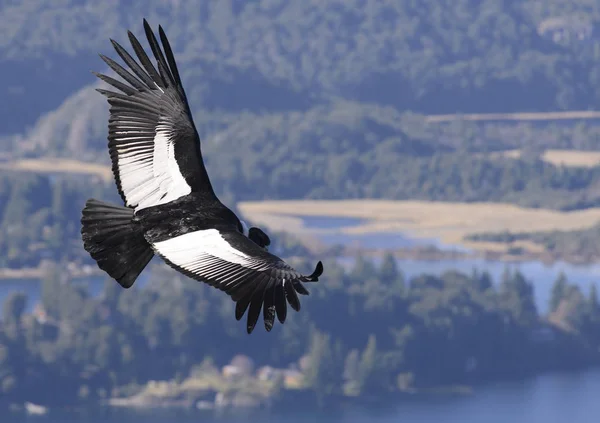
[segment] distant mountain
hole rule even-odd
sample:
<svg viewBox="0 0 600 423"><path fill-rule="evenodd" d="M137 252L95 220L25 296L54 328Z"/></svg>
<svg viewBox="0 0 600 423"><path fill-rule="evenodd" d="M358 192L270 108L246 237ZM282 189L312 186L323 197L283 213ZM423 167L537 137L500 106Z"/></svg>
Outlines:
<svg viewBox="0 0 600 423"><path fill-rule="evenodd" d="M27 131L22 135L13 136L13 152L20 154L38 156L40 151L51 152L61 156L70 156L85 160L96 161L95 151L106 148L106 142L99 143L99 139L106 139L108 112L105 99L93 89L100 85L85 86L70 96L57 108L45 114L39 118L34 127ZM105 163L109 163L108 156Z"/></svg>
<svg viewBox="0 0 600 423"><path fill-rule="evenodd" d="M542 8L533 0L488 0L481 3L428 0L417 2L400 2L369 0L334 0L315 2L300 0L272 1L223 0L96 2L77 0L50 2L27 1L0 1L0 92L8 99L0 108L6 122L0 130L0 135L24 131L40 114L56 109L67 96L94 81L88 70L100 68L97 52L111 52L109 37L125 44L127 28L142 36L141 18L146 17L154 25L162 24L171 38L194 104L236 111L245 108L256 110L304 109L333 96L353 101L381 104L426 113L540 111L593 107L598 102L600 75L596 70L599 51L592 24L589 37L572 43L554 42L553 34L565 28L545 24L549 19L581 13L593 24L599 13L588 0L545 2Z"/></svg>
<svg viewBox="0 0 600 423"><path fill-rule="evenodd" d="M131 29L145 45L141 18L147 18L153 26L163 25L173 45L203 143L206 161L215 185L236 199L284 196L339 197L390 196L403 199L428 190L431 198L489 198L490 193L465 194L479 178L466 174L460 177L449 174L430 187L427 181L442 162L459 171L465 160L461 153L529 147L599 149L597 122L549 124L455 122L428 124L416 114L545 111L592 108L600 102L600 72L596 71L600 48L595 21L600 17L591 0L537 2L533 0L487 0L483 2L344 0L315 1L295 0L244 0L94 2L78 0L52 2L0 1L0 91L8 99L0 105L4 123L0 129L0 140L14 156L62 156L109 163L105 153L107 104L93 89L97 83L89 70L106 71L98 52L116 57L108 39L113 38L129 48L126 30ZM537 176L554 171L554 167L520 163L520 167ZM596 177L576 176L578 189ZM493 169L483 158L478 158L477 169ZM494 172L502 172L504 164L493 164ZM446 183L459 184L447 193ZM451 158L440 158L444 153L457 153ZM556 170L559 179L568 177Z"/></svg>

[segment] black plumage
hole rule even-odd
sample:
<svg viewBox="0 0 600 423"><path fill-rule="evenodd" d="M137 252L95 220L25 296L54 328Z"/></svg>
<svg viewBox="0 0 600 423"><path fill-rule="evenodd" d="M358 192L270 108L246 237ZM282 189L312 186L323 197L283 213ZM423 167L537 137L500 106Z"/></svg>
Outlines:
<svg viewBox="0 0 600 423"><path fill-rule="evenodd" d="M99 73L94 74L118 91L98 89L107 99L110 107L108 147L117 189L124 203L124 208L91 199L84 206L82 220L82 236L84 247L101 268L126 288L130 288L153 256L158 255L168 264L188 277L204 282L225 292L236 302L235 316L239 321L247 311L247 332L252 333L262 311L266 331L271 331L276 316L282 324L286 319L288 302L295 311L301 310L298 295L309 295L303 283L316 282L323 271L322 262L318 263L312 275L302 275L278 257L268 252L270 238L261 229L253 227L248 230L243 222L217 198L203 163L199 136L196 130L171 47L163 30L159 25L160 46L148 23L144 20L145 33L156 63L156 68L133 33L127 32L138 62L118 43L111 40L116 51L129 70L106 56L100 55L104 61L124 82Z"/></svg>

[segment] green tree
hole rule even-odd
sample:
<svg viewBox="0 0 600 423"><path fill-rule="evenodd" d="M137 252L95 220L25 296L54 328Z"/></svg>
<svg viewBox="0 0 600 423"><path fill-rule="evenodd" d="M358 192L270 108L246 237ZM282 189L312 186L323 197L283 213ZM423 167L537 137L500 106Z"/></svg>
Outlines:
<svg viewBox="0 0 600 423"><path fill-rule="evenodd" d="M19 292L12 292L5 301L3 307L3 320L6 325L11 326L20 327L22 316L26 308L27 304L27 297L25 293Z"/></svg>
<svg viewBox="0 0 600 423"><path fill-rule="evenodd" d="M382 261L379 272L379 279L385 284L389 286L393 295L401 297L405 295L406 287L404 273L397 267L397 261L393 254L388 252L385 255Z"/></svg>
<svg viewBox="0 0 600 423"><path fill-rule="evenodd" d="M564 299L567 292L568 285L568 281L566 275L561 271L559 275L555 281L552 287L549 308L551 312L555 312L563 299Z"/></svg>
<svg viewBox="0 0 600 423"><path fill-rule="evenodd" d="M476 279L475 279L477 283L477 287L480 291L484 292L492 288L493 284L491 276L488 271L485 271L480 274L478 274Z"/></svg>
<svg viewBox="0 0 600 423"><path fill-rule="evenodd" d="M341 344L335 343L332 347L331 336L323 333L315 329L312 336L308 353L308 367L305 373L305 383L315 392L318 402L322 405L325 398L339 391L343 382L343 369L344 365Z"/></svg>
<svg viewBox="0 0 600 423"><path fill-rule="evenodd" d="M62 298L61 275L58 266L51 264L46 270L41 282L41 301L46 313L56 319L60 316L61 310L61 296Z"/></svg>
<svg viewBox="0 0 600 423"><path fill-rule="evenodd" d="M358 368L358 386L359 392L364 392L365 390L370 388L376 378L376 374L377 358L378 358L376 337L374 335L370 335L366 347L362 354Z"/></svg>
<svg viewBox="0 0 600 423"><path fill-rule="evenodd" d="M381 265L379 275L382 282L387 283L395 281L399 274L397 265L396 260L392 253L388 252L384 255Z"/></svg>
<svg viewBox="0 0 600 423"><path fill-rule="evenodd" d="M360 394L359 369L360 363L359 352L357 349L353 349L353 350L349 352L346 358L344 365L344 379L345 381L343 389L345 395L352 396L357 396Z"/></svg>
<svg viewBox="0 0 600 423"><path fill-rule="evenodd" d="M600 305L598 300L598 296L596 284L591 284L588 300L588 306L589 310L592 320L596 321L600 321Z"/></svg>
<svg viewBox="0 0 600 423"><path fill-rule="evenodd" d="M501 284L501 294L504 305L513 316L518 323L528 326L534 324L538 318L537 308L535 304L535 299L533 293L533 287L525 278L521 272L517 271L512 275L506 273Z"/></svg>
<svg viewBox="0 0 600 423"><path fill-rule="evenodd" d="M362 254L358 254L355 260L354 266L351 272L351 278L357 281L363 282L374 277L377 273L372 261L365 258Z"/></svg>

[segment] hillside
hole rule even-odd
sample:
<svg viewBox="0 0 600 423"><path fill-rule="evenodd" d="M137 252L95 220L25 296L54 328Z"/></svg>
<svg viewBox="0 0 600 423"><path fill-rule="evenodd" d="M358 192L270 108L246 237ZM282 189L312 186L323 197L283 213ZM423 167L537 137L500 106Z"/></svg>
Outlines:
<svg viewBox="0 0 600 423"><path fill-rule="evenodd" d="M537 2L532 0L489 0L479 3L426 0L422 2L265 0L148 1L94 3L80 0L45 3L30 1L0 3L0 77L0 90L7 98L0 106L4 124L0 130L0 193L1 251L7 251L3 265L35 264L48 245L63 245L78 236L77 223L82 203L91 191L107 200L116 197L106 166L110 165L106 147L107 103L94 89L101 85L88 71L107 71L97 53L117 58L109 42L111 37L129 47L126 30L130 29L143 40L142 18L164 26L174 48L202 142L205 161L215 188L227 204L268 199L372 199L508 203L525 207L566 211L600 207L600 165L590 154L600 152L600 121L594 108L600 103L600 73L596 72L600 43L597 27L600 11L591 0Z"/></svg>
<svg viewBox="0 0 600 423"><path fill-rule="evenodd" d="M79 0L45 3L29 0L17 3L5 2L0 5L2 16L0 51L2 81L0 88L11 100L0 112L13 118L2 130L6 134L17 133L34 124L38 115L53 110L69 95L94 81L90 69L104 70L97 53L110 51L109 37L125 44L127 28L140 35L142 16L164 26L174 46L190 98L196 109L238 112L248 109L257 112L302 111L336 97L360 103L372 103L425 114L539 112L588 109L598 104L597 37L593 29L600 12L590 0L544 2L543 7L533 0L490 0L475 6L468 3L433 0L414 2L328 0L323 2L222 0L109 2L100 4ZM557 32L576 35L556 40ZM572 17L585 16L574 23Z"/></svg>

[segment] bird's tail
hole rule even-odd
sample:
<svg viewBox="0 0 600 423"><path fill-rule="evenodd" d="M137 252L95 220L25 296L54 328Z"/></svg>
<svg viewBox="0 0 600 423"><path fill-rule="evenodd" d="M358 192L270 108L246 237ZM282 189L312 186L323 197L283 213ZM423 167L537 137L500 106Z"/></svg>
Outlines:
<svg viewBox="0 0 600 423"><path fill-rule="evenodd" d="M130 288L152 258L154 253L149 244L145 239L140 225L133 220L134 214L132 209L114 205L90 198L84 207L81 220L82 226L81 231L84 248L97 263L99 267L120 284L123 288Z"/></svg>

